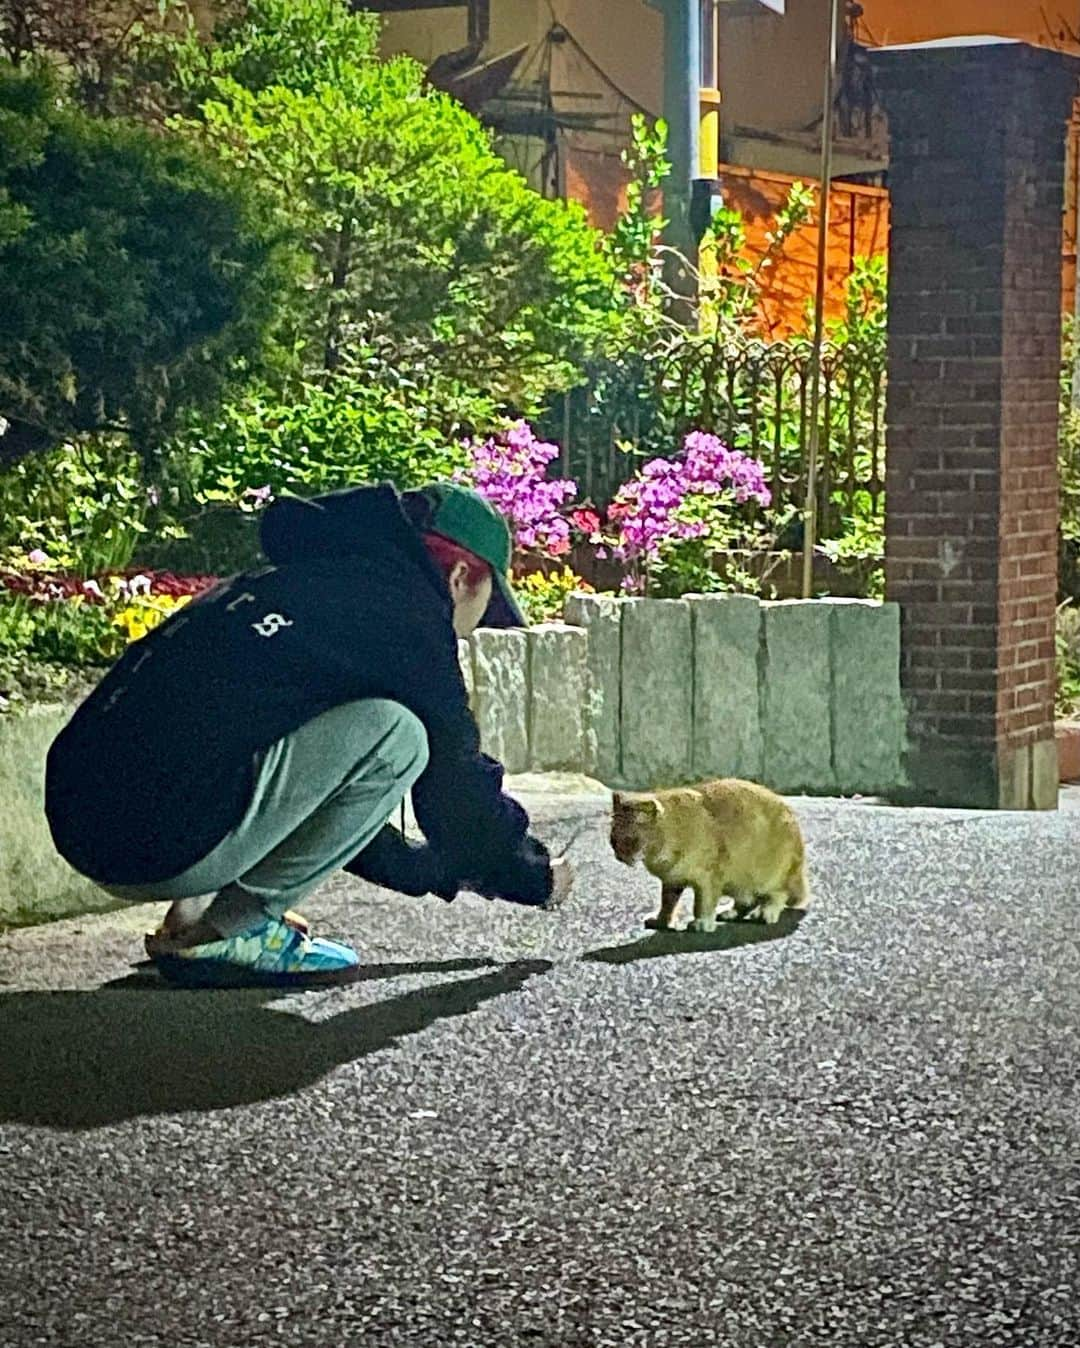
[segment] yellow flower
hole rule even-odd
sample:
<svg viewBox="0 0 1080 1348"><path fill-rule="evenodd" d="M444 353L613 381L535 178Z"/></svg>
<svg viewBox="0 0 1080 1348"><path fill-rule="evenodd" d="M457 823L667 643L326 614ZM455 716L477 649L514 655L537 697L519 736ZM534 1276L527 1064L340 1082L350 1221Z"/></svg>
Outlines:
<svg viewBox="0 0 1080 1348"><path fill-rule="evenodd" d="M122 629L129 644L145 636L148 629L139 610L132 606L123 610L113 618L113 625Z"/></svg>
<svg viewBox="0 0 1080 1348"><path fill-rule="evenodd" d="M112 623L122 629L129 644L140 639L163 622L174 612L188 603L193 596L138 595L114 616Z"/></svg>
<svg viewBox="0 0 1080 1348"><path fill-rule="evenodd" d="M549 620L561 614L567 597L576 591L594 592L593 587L576 575L568 565L547 575L541 572L532 572L515 580L514 585L524 604L529 618L535 622Z"/></svg>

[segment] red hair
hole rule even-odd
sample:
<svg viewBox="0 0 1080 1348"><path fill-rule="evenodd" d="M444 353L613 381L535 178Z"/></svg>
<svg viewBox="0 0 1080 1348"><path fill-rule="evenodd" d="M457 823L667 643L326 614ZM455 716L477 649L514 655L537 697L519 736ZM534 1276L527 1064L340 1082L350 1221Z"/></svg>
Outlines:
<svg viewBox="0 0 1080 1348"><path fill-rule="evenodd" d="M491 576L491 568L489 564L459 544L439 534L429 532L422 535L423 542L431 558L447 578L458 563L464 563L466 567L466 578L470 590L475 590L487 578Z"/></svg>

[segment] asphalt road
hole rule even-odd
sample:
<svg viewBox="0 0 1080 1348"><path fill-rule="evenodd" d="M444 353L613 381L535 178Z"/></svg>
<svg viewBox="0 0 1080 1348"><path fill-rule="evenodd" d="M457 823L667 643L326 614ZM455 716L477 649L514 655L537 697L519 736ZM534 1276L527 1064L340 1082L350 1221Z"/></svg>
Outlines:
<svg viewBox="0 0 1080 1348"><path fill-rule="evenodd" d="M0 1344L124 1348L137 1345L451 1345L715 1345L774 1348L1080 1345L1080 1094L1078 1084L1080 816L1073 800L1056 816L944 814L829 802L797 802L808 839L816 902L801 925L668 937L643 932L654 883L609 856L601 800L556 795L539 801L538 826L557 846L585 821L572 851L580 881L567 909L550 917L466 896L451 905L384 894L344 877L309 905L317 930L355 940L370 965L359 985L307 996L170 991L133 965L154 907L8 934L0 939Z"/></svg>

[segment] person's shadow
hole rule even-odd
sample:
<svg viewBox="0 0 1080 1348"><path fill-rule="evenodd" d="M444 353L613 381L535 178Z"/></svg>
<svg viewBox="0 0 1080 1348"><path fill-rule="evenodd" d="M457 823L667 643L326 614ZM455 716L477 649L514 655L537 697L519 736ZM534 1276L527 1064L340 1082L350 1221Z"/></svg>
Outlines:
<svg viewBox="0 0 1080 1348"><path fill-rule="evenodd" d="M29 992L0 995L0 1121L73 1129L92 1128L143 1115L226 1108L285 1096L317 1080L336 1067L381 1050L443 1018L468 1014L485 1002L519 989L528 979L553 967L548 960L529 960L498 966L486 974L427 987L314 1022L299 1015L266 1007L284 994L271 990L192 992L167 988L156 973L140 973L92 991ZM492 960L461 959L442 962L368 966L365 979L429 972L450 973L492 968Z"/></svg>
<svg viewBox="0 0 1080 1348"><path fill-rule="evenodd" d="M772 926L756 921L720 922L712 933L698 933L687 930L657 931L631 942L592 950L581 955L583 961L619 965L665 956L726 951L753 944L778 940L792 935L798 928L805 915L802 911L788 910Z"/></svg>

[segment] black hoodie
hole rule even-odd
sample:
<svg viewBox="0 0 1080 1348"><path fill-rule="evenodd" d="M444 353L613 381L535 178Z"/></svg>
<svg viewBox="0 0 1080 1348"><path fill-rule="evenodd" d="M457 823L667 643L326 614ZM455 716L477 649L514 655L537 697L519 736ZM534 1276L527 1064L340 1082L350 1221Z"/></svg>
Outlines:
<svg viewBox="0 0 1080 1348"><path fill-rule="evenodd" d="M427 553L408 509L416 498L401 498L391 486L353 489L308 501L284 498L267 509L260 535L269 566L240 574L192 602L126 651L50 747L46 779L46 813L57 849L77 870L102 884L145 884L174 877L205 856L241 818L252 793L256 756L281 737L334 706L365 697L395 699L417 715L429 735L429 764L413 789L414 810L429 845L408 844L389 825L347 869L406 893L436 892L449 899L460 889L540 905L552 891L549 854L528 832L528 815L502 792L503 768L480 752L478 730L467 703L446 581Z"/></svg>

